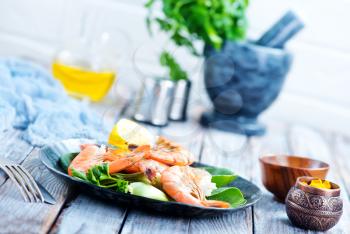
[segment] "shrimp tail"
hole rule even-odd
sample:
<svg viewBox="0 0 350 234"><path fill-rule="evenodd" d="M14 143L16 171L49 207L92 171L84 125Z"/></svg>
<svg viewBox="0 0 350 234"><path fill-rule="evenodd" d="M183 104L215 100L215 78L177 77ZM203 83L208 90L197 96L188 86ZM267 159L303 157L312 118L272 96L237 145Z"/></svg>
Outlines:
<svg viewBox="0 0 350 234"><path fill-rule="evenodd" d="M203 206L209 207L224 208L229 208L230 206L230 204L226 202L222 201L214 200L204 200L206 201L202 201Z"/></svg>

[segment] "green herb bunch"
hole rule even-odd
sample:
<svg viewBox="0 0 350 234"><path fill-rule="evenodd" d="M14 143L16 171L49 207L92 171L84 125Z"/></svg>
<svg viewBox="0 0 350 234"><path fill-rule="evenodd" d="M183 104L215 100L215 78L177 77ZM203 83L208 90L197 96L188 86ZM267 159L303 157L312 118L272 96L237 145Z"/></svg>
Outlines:
<svg viewBox="0 0 350 234"><path fill-rule="evenodd" d="M249 0L149 0L145 6L149 9L149 13L146 22L149 29L151 28L151 24L155 22L159 25L160 29L170 34L170 37L175 44L179 46L186 46L194 55L199 56L200 54L194 46L194 42L198 40L212 46L219 51L225 41L237 41L245 38L247 26L246 11ZM154 16L152 13L156 2L162 2L162 16ZM167 64L170 70L177 69L170 64Z"/></svg>

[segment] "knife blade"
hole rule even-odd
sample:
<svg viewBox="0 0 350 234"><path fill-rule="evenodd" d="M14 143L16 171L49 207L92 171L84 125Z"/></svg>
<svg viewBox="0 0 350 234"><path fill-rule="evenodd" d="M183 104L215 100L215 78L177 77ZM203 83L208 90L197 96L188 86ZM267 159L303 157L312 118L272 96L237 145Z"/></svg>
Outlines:
<svg viewBox="0 0 350 234"><path fill-rule="evenodd" d="M36 179L35 181L37 184L43 196L44 200L45 203L49 204L54 205L56 202L55 198L42 186Z"/></svg>

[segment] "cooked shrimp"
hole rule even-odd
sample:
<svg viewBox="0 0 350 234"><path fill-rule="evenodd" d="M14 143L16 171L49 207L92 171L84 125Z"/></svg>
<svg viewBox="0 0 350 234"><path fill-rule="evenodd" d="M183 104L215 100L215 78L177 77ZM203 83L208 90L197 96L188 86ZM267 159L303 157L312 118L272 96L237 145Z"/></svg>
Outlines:
<svg viewBox="0 0 350 234"><path fill-rule="evenodd" d="M72 161L68 169L68 174L72 176L72 169L73 167L76 171L77 170L85 172L94 165L99 164L102 162L102 157L99 155L103 155L106 152L105 148L102 148L94 144L84 144L80 146L81 150L81 151Z"/></svg>
<svg viewBox="0 0 350 234"><path fill-rule="evenodd" d="M189 151L185 149L181 146L163 137L159 137L157 141L155 146L151 149L149 156L152 159L160 162L170 166L176 165L183 166L192 164L194 156Z"/></svg>
<svg viewBox="0 0 350 234"><path fill-rule="evenodd" d="M127 168L124 171L128 173L136 173L141 172L145 174L152 184L158 186L160 182L161 173L166 169L168 168L168 166L160 162L150 159L142 159L142 160Z"/></svg>
<svg viewBox="0 0 350 234"><path fill-rule="evenodd" d="M131 166L137 162L143 159L149 151L149 146L141 146L135 149L134 151L126 153L121 153L112 149L108 149L104 146L99 147L93 144L85 144L81 146L82 151L74 158L70 165L68 169L68 174L72 176L72 167L73 169L85 172L90 168L96 165L103 163L109 163L109 173L115 173L125 169L126 168Z"/></svg>
<svg viewBox="0 0 350 234"><path fill-rule="evenodd" d="M167 165L157 161L150 159L143 159L129 166L122 170L128 173L136 173L141 172L145 174L152 184L157 185L159 186L161 173L168 167ZM123 157L120 150L109 150L104 157L105 160L112 161L112 162L118 159L120 164L120 158ZM135 154L140 154L145 153L143 154L148 155L150 148L149 146L143 146L137 148L132 152Z"/></svg>
<svg viewBox="0 0 350 234"><path fill-rule="evenodd" d="M151 182L154 185L159 186L160 182L161 174L164 170L168 168L168 166L160 162L150 159L146 160L143 160L138 163L138 164L140 171L144 173Z"/></svg>
<svg viewBox="0 0 350 234"><path fill-rule="evenodd" d="M129 153L124 154L123 156L109 163L109 172L112 173L116 173L121 171L131 166L140 161L148 154L150 147L148 146L140 146L133 151Z"/></svg>
<svg viewBox="0 0 350 234"><path fill-rule="evenodd" d="M230 204L226 202L213 200L207 200L205 196L210 194L215 187L211 182L211 177L209 173L202 169L194 168L187 166L172 166L163 171L161 178L161 184L164 191L171 197L176 201L199 206L211 207L224 208L229 208Z"/></svg>

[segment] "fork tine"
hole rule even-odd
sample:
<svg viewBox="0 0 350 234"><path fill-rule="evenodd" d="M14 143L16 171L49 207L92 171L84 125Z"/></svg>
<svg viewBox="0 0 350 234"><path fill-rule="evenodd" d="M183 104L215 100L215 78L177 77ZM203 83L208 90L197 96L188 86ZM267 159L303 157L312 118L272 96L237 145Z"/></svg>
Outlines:
<svg viewBox="0 0 350 234"><path fill-rule="evenodd" d="M36 197L39 202L44 202L44 198L37 184L34 179L25 168L20 165L17 165L17 167L20 172L25 177L26 177L32 190L35 195L36 193Z"/></svg>
<svg viewBox="0 0 350 234"><path fill-rule="evenodd" d="M37 202L40 201L37 194L36 193L33 187L27 177L23 172L18 169L17 165L11 165L11 167L15 172L16 170L17 175L20 177L22 184L25 188L28 194L30 194L33 199L33 202Z"/></svg>
<svg viewBox="0 0 350 234"><path fill-rule="evenodd" d="M1 166L0 164L0 168L3 169L3 170L14 183L18 189L19 189L22 196L27 203L29 200L28 196L26 195L21 187L21 186L15 178L11 171L9 171L5 166Z"/></svg>
<svg viewBox="0 0 350 234"><path fill-rule="evenodd" d="M12 170L13 169L9 166L7 165L3 167L3 168L13 182L15 182L15 183L19 189L21 193L23 198L24 198L26 202L31 202L31 197L28 193L27 189L26 188L21 182L21 180L17 177L19 177L16 171Z"/></svg>
<svg viewBox="0 0 350 234"><path fill-rule="evenodd" d="M37 184L34 179L25 168L24 169L21 165L15 164L9 161L5 158L0 158L0 168L4 170L4 171L15 184L20 191L22 196L26 202L44 202L44 198Z"/></svg>

